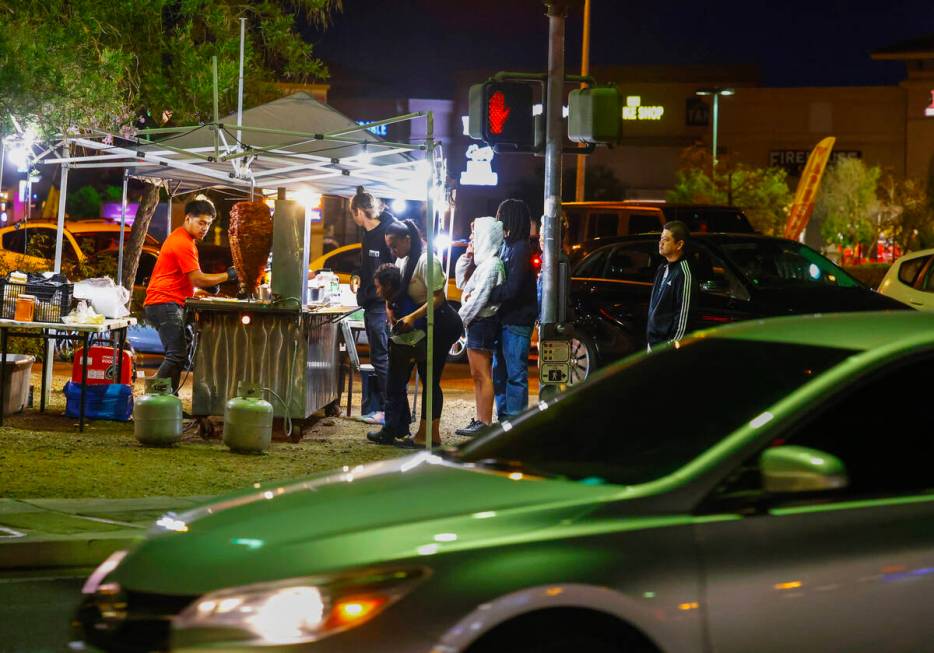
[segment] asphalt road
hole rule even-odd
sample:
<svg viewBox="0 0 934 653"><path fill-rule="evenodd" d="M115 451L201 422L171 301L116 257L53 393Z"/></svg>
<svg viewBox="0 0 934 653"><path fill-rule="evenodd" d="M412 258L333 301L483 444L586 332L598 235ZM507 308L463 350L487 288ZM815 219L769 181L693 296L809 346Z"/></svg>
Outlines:
<svg viewBox="0 0 934 653"><path fill-rule="evenodd" d="M91 573L89 569L0 576L0 653L60 653L65 650L69 639L69 626L71 615L80 598L80 590L86 577Z"/></svg>

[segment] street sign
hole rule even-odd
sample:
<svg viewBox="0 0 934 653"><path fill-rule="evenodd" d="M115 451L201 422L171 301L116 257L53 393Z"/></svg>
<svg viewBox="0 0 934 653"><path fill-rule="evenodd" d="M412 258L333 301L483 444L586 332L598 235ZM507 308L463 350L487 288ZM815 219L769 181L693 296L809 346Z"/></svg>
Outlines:
<svg viewBox="0 0 934 653"><path fill-rule="evenodd" d="M566 340L547 340L541 341L539 348L542 363L566 363L570 361L570 343Z"/></svg>
<svg viewBox="0 0 934 653"><path fill-rule="evenodd" d="M543 363L540 364L540 383L556 385L568 383L570 377L569 370L569 363L565 362L561 363Z"/></svg>

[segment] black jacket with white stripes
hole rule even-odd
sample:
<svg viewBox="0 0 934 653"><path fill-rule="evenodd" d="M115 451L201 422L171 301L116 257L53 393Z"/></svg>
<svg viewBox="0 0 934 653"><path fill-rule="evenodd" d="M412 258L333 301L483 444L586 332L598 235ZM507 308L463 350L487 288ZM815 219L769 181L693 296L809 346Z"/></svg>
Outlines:
<svg viewBox="0 0 934 653"><path fill-rule="evenodd" d="M674 263L664 263L660 265L656 274L650 299L647 324L647 340L650 346L669 341L682 339L688 329L691 317L690 313L697 297L697 284L686 259L682 258Z"/></svg>

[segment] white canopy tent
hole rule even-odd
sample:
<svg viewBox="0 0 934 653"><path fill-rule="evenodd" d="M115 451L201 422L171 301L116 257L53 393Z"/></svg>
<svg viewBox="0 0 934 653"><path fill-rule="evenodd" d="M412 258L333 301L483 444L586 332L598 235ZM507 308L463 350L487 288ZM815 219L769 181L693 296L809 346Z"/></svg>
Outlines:
<svg viewBox="0 0 934 653"><path fill-rule="evenodd" d="M209 188L222 188L252 196L259 188L270 194L281 188L322 194L351 195L360 184L377 197L427 201L426 235L431 256L438 209L443 213L446 170L439 143L433 140L433 114L418 112L361 125L302 91L242 112L242 120L237 113L218 119L215 105L215 121L198 126L140 130L141 137L131 141L119 135L102 132L64 138L32 159L35 165L61 165L61 176L54 272L60 272L69 169L109 168L125 170L121 226L125 225L128 176L174 183L169 196ZM426 139L416 143L388 142L368 132L368 128L417 119L427 120ZM433 339L433 311L429 309L428 350ZM123 233L121 229L118 273L122 274ZM164 136L159 142L147 139L151 135ZM424 152L423 158L416 158L415 152Z"/></svg>

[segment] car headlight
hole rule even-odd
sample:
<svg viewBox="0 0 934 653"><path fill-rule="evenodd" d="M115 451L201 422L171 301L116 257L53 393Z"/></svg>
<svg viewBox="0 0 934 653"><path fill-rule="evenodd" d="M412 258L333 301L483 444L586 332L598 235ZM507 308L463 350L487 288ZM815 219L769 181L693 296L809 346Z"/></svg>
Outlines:
<svg viewBox="0 0 934 653"><path fill-rule="evenodd" d="M188 646L204 642L218 643L218 637L222 637L224 642L244 644L295 644L313 641L364 623L401 598L429 575L427 569L406 569L356 576L321 578L300 578L219 590L202 596L172 621L173 645Z"/></svg>

